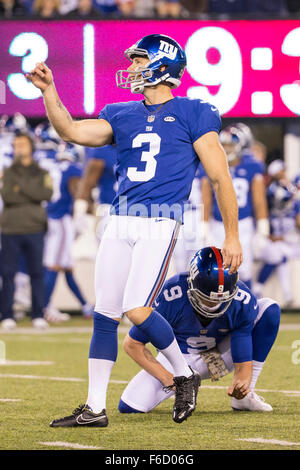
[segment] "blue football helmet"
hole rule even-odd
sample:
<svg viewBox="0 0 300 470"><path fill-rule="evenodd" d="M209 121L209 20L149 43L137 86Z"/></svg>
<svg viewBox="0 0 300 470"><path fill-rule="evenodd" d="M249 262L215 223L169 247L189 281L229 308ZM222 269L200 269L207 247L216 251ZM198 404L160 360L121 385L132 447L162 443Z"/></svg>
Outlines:
<svg viewBox="0 0 300 470"><path fill-rule="evenodd" d="M226 127L220 132L219 136L221 144L224 146L227 156L228 161L230 162L240 158L243 152L252 145L253 141L253 136L250 128L242 123L235 123Z"/></svg>
<svg viewBox="0 0 300 470"><path fill-rule="evenodd" d="M190 302L196 313L207 319L211 319L219 317L225 313L237 292L238 272L229 274L229 268L224 269L221 250L213 246L208 246L197 251L191 260L188 281L188 289L187 294Z"/></svg>
<svg viewBox="0 0 300 470"><path fill-rule="evenodd" d="M57 149L56 158L57 161L68 161L72 163L79 163L81 159L81 147L77 145L65 142L63 142L58 145Z"/></svg>
<svg viewBox="0 0 300 470"><path fill-rule="evenodd" d="M132 62L134 57L138 56L148 58L149 62L146 67L142 67L137 71L119 70L116 74L116 78L117 86L125 89L130 88L132 93L143 93L145 87L153 86L163 82L169 83L172 88L176 88L180 85L182 76L186 65L186 54L180 45L173 39L168 36L157 34L153 34L144 37L135 44L126 50L124 54ZM165 66L165 70L161 70L161 66Z"/></svg>
<svg viewBox="0 0 300 470"><path fill-rule="evenodd" d="M58 145L58 144L62 142L62 140L56 132L54 128L50 123L51 122L46 121L46 122L39 123L36 127L34 131L36 137L38 141L38 146L39 146L44 149L56 149Z"/></svg>
<svg viewBox="0 0 300 470"><path fill-rule="evenodd" d="M278 210L280 211L287 208L292 205L297 192L297 188L291 183L284 181L275 181L270 184L267 190L267 198L269 209L274 210Z"/></svg>
<svg viewBox="0 0 300 470"><path fill-rule="evenodd" d="M26 118L22 114L17 112L13 116L9 117L8 115L2 115L0 118L0 134L17 134L20 132L30 133L30 128Z"/></svg>

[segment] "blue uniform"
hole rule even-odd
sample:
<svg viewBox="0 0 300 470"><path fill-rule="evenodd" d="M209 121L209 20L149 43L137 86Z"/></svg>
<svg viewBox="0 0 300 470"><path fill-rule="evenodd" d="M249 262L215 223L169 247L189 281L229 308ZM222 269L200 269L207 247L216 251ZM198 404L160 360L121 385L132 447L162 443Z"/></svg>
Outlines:
<svg viewBox="0 0 300 470"><path fill-rule="evenodd" d="M102 175L98 183L99 191L99 204L111 204L116 194L116 184L115 167L117 159L117 151L115 147L111 145L107 145L102 147L96 148L86 148L86 161L93 159L100 160L104 160L105 164L104 170Z"/></svg>
<svg viewBox="0 0 300 470"><path fill-rule="evenodd" d="M106 106L98 116L108 121L112 127L118 154L116 170L118 185L118 191L113 203L112 213L120 215L139 215L147 217L165 216L181 222L184 205L188 200L192 185L199 162L198 157L193 147L193 143L204 134L211 131L219 132L221 127L221 121L218 111L208 103L195 99L176 97L163 105L159 105L154 108L145 106L143 101L111 104Z"/></svg>
<svg viewBox="0 0 300 470"><path fill-rule="evenodd" d="M254 326L254 321L258 313L258 308L257 299L243 282L238 281L239 290L227 310L221 317L213 319L207 326L201 323L200 319L196 315L189 301L187 294L188 286L187 281L188 273L183 273L173 277L166 282L161 293L155 302L154 306L157 310L171 325L180 348L184 354L192 354L209 349L217 345L227 336L231 333L231 351L233 362L236 363L251 361L253 353L252 338L252 333ZM148 338L134 325L129 333L132 338L143 343L148 343Z"/></svg>
<svg viewBox="0 0 300 470"><path fill-rule="evenodd" d="M237 199L238 207L238 216L240 220L250 217L254 217L253 203L252 202L251 185L254 178L257 174L263 175L263 167L258 162L253 159L247 158L242 158L239 164L235 166L229 166L233 184ZM213 216L215 220L222 221L221 213L220 213L215 195L214 194L213 211Z"/></svg>
<svg viewBox="0 0 300 470"><path fill-rule="evenodd" d="M47 208L48 216L54 219L58 219L62 218L65 214L72 214L73 204L73 198L70 193L68 185L71 178L80 178L82 174L82 170L80 166L66 161L61 162L56 164L56 172L53 171L51 176L54 177L54 184L55 188L52 200L48 203Z"/></svg>
<svg viewBox="0 0 300 470"><path fill-rule="evenodd" d="M267 190L267 197L270 221L271 234L275 236L282 237L291 232L296 230L296 218L300 212L300 201L289 196L287 196L291 198L286 203L282 202L282 207L276 207L276 202L274 205L274 201L273 197L276 192L282 190L289 194L287 190L282 189L281 185L275 181L271 183ZM286 196L284 192L282 197Z"/></svg>

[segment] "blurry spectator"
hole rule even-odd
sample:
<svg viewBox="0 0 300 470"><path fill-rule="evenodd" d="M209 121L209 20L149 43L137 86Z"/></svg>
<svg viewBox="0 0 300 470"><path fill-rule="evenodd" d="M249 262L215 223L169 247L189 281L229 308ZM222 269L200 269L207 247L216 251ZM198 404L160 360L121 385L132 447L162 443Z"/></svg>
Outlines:
<svg viewBox="0 0 300 470"><path fill-rule="evenodd" d="M262 13L275 14L282 15L287 13L286 2L286 0L247 0L247 12L257 14Z"/></svg>
<svg viewBox="0 0 300 470"><path fill-rule="evenodd" d="M0 17L9 18L17 16L24 16L26 15L26 11L25 7L21 4L19 0L0 0Z"/></svg>
<svg viewBox="0 0 300 470"><path fill-rule="evenodd" d="M289 13L295 13L300 12L300 1L298 0L286 0L286 5Z"/></svg>
<svg viewBox="0 0 300 470"><path fill-rule="evenodd" d="M118 8L122 16L128 17L130 16L134 16L135 12L136 4L136 0L117 0L117 2Z"/></svg>
<svg viewBox="0 0 300 470"><path fill-rule="evenodd" d="M154 11L154 4L155 0L136 0L136 4L134 13L135 17L146 18L150 18L154 17L155 12Z"/></svg>
<svg viewBox="0 0 300 470"><path fill-rule="evenodd" d="M65 15L76 9L78 5L78 0L60 0L60 3L59 12L61 15Z"/></svg>
<svg viewBox="0 0 300 470"><path fill-rule="evenodd" d="M65 18L74 18L95 17L100 17L101 13L93 6L93 0L78 0L78 4L77 8L71 11L66 15L65 14Z"/></svg>
<svg viewBox="0 0 300 470"><path fill-rule="evenodd" d="M180 0L159 0L156 5L156 9L157 13L160 18L177 18L180 16L181 10L181 5L179 1Z"/></svg>
<svg viewBox="0 0 300 470"><path fill-rule="evenodd" d="M202 13L206 13L208 8L208 4L209 0L181 0L181 4L185 11L190 15L196 15Z"/></svg>
<svg viewBox="0 0 300 470"><path fill-rule="evenodd" d="M100 11L101 14L106 17L117 17L121 14L118 7L117 0L93 0L95 8Z"/></svg>
<svg viewBox="0 0 300 470"><path fill-rule="evenodd" d="M208 11L210 13L224 13L228 14L237 13L244 13L248 11L247 8L247 0L209 0L209 4Z"/></svg>
<svg viewBox="0 0 300 470"><path fill-rule="evenodd" d="M60 4L60 0L35 0L33 6L33 13L37 16L38 16L44 19L51 18L56 18L61 15L59 13Z"/></svg>
<svg viewBox="0 0 300 470"><path fill-rule="evenodd" d="M257 14L261 13L276 14L287 14L286 0L209 0L209 6L208 11L211 13L223 13L231 15L233 14L248 13Z"/></svg>
<svg viewBox="0 0 300 470"><path fill-rule="evenodd" d="M3 213L1 219L2 272L3 282L2 323L2 328L11 329L15 327L16 323L13 317L14 279L22 254L24 255L31 283L31 314L33 326L37 328L44 328L49 325L43 317L44 293L43 253L44 241L44 236L47 229L47 217L45 209L42 205L42 201L49 201L52 195L52 181L48 173L39 167L33 159L34 144L29 134L20 134L15 137L13 145L14 151L14 160L12 165L4 171L1 192L4 204Z"/></svg>

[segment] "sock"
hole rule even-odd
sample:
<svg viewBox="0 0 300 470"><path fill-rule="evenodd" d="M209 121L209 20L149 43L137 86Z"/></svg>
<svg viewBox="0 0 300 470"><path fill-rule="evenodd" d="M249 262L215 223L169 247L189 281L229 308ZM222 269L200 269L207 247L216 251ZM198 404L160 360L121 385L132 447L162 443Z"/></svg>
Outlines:
<svg viewBox="0 0 300 470"><path fill-rule="evenodd" d="M257 282L261 284L264 284L270 276L276 267L276 265L274 264L269 264L265 263L262 267L259 273L258 277Z"/></svg>
<svg viewBox="0 0 300 470"><path fill-rule="evenodd" d="M152 344L168 359L174 370L174 376L184 376L188 377L192 375L192 373L184 357L181 352L176 339L175 338L174 333L169 323L157 312L153 310L147 319L141 324L136 326L145 334L146 334Z"/></svg>
<svg viewBox="0 0 300 470"><path fill-rule="evenodd" d="M264 364L264 362L260 362L252 360L252 377L251 382L249 388L252 391L254 391L256 384L256 383L261 372Z"/></svg>
<svg viewBox="0 0 300 470"><path fill-rule="evenodd" d="M54 290L58 274L58 272L45 268L44 275L45 289L44 304L45 308L50 302L51 297Z"/></svg>
<svg viewBox="0 0 300 470"><path fill-rule="evenodd" d="M89 381L88 396L86 402L96 414L106 408L106 398L107 390L112 368L117 358L118 348L118 337L117 330L119 322L96 312L94 314L94 325L89 354Z"/></svg>
<svg viewBox="0 0 300 470"><path fill-rule="evenodd" d="M65 271L65 277L68 285L71 290L76 297L82 305L85 305L87 303L82 294L77 283L74 278L73 273L70 271Z"/></svg>

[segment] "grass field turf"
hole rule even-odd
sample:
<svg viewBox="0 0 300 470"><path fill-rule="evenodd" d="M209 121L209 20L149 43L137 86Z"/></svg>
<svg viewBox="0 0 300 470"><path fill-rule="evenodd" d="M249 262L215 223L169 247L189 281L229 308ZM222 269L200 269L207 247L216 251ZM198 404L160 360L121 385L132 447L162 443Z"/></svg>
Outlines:
<svg viewBox="0 0 300 470"><path fill-rule="evenodd" d="M60 429L49 428L49 423L52 419L68 415L75 408L86 400L88 380L87 361L93 321L75 317L62 326L53 327L47 332L38 333L31 329L30 321L26 319L21 321L15 333L0 333L0 340L5 343L7 365L0 365L0 450L21 450L66 449L60 444L45 445L44 442L76 444L109 450L148 450L231 450L300 449L300 364L293 364L292 355L296 350L291 348L293 342L300 339L300 314L284 314L282 318L282 327L257 384L258 391L274 409L271 413L232 412L230 405L230 400L226 393L226 387L231 383L232 374L217 382L203 381L199 392L197 409L187 421L179 425L172 421L173 400L167 400L149 414L122 415L117 411L118 402L126 383L140 368L123 352L122 343L125 333L119 333L119 354L117 362L113 370L108 392L107 408L110 426L103 429L82 428ZM291 442L299 445L286 445L241 441L255 438ZM45 361L53 364L34 365L18 364L13 361Z"/></svg>

